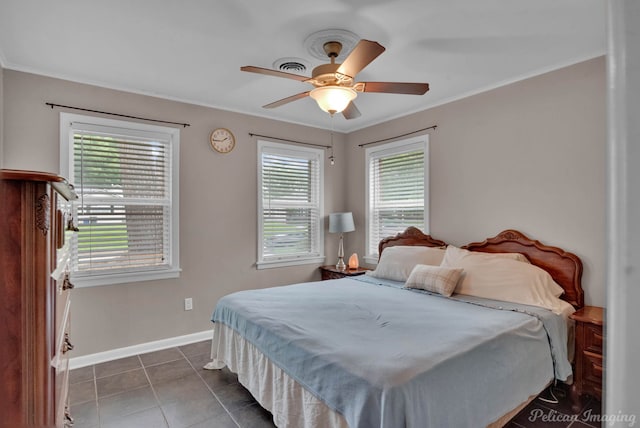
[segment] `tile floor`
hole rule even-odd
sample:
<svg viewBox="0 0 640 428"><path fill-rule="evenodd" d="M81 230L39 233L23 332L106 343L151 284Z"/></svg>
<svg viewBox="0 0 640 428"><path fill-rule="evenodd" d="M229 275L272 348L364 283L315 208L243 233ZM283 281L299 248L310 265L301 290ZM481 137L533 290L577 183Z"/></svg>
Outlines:
<svg viewBox="0 0 640 428"><path fill-rule="evenodd" d="M205 341L76 369L71 371L69 396L75 428L181 428L192 427L249 428L274 427L270 413L260 407L246 389L239 384L236 376L226 369L212 371L201 369L210 359L211 341Z"/></svg>
<svg viewBox="0 0 640 428"><path fill-rule="evenodd" d="M568 390L562 383L557 386L551 387L544 391L533 401L507 424L506 428L536 428L540 427L567 428L591 428L605 426L599 422L601 412L601 403L597 399L586 396L581 397L581 408L577 413L572 411ZM543 399L551 399L554 397L549 393L552 388L555 397L559 400L557 404L553 404L543 401Z"/></svg>
<svg viewBox="0 0 640 428"><path fill-rule="evenodd" d="M211 341L206 341L130 357L70 371L70 391L71 413L75 419L74 428L183 428L212 427L251 428L274 427L270 413L260 407L247 390L238 383L237 377L226 369L211 371L201 369L209 360ZM580 428L601 426L596 422L586 422L585 414L600 415L600 403L585 397L582 410L575 415L571 412L569 401L563 388L557 388L556 395L560 400L560 404L548 404L536 399L506 426L513 428L547 427ZM546 391L540 396L549 396Z"/></svg>

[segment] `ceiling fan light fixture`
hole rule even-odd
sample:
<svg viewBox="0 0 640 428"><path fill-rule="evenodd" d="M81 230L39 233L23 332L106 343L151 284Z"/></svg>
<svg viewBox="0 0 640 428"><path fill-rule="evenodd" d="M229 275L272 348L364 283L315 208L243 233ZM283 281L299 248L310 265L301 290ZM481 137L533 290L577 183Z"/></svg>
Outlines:
<svg viewBox="0 0 640 428"><path fill-rule="evenodd" d="M331 85L318 87L310 91L309 95L315 100L320 108L328 113L333 114L342 112L357 95L357 92L351 88Z"/></svg>

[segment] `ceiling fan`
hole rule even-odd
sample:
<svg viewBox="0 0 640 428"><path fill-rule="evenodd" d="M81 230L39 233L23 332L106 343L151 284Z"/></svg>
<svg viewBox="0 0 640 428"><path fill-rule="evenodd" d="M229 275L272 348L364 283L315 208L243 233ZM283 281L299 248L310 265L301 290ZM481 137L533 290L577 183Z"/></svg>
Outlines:
<svg viewBox="0 0 640 428"><path fill-rule="evenodd" d="M312 84L314 89L290 96L263 106L265 108L274 108L309 96L317 102L320 108L332 115L341 112L346 119L358 118L361 114L353 102L359 92L391 93L402 94L422 95L430 89L428 83L380 82L355 82L355 76L377 57L385 51L384 47L377 42L361 39L342 63L335 63L335 59L339 55L342 48L342 43L335 41L324 42L323 49L332 62L315 67L310 78L305 76L266 68L251 66L241 66L241 71L249 72L286 78Z"/></svg>

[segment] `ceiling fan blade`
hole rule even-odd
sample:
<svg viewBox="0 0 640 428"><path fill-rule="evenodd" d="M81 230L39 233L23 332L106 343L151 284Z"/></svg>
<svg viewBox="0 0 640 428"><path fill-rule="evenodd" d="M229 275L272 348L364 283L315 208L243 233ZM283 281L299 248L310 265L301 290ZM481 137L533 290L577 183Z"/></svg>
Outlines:
<svg viewBox="0 0 640 428"><path fill-rule="evenodd" d="M269 75L277 77L281 77L301 81L306 81L310 78L292 73L283 72L271 69L259 67L251 66L244 66L240 67L241 71L251 72L260 74Z"/></svg>
<svg viewBox="0 0 640 428"><path fill-rule="evenodd" d="M358 43L343 62L338 69L337 72L348 76L353 77L363 69L376 58L386 50L383 46L376 42L362 39Z"/></svg>
<svg viewBox="0 0 640 428"><path fill-rule="evenodd" d="M429 90L429 83L416 83L394 82L358 82L364 86L362 92L392 93L399 94L405 94L422 95Z"/></svg>
<svg viewBox="0 0 640 428"><path fill-rule="evenodd" d="M347 119L354 119L361 116L361 113L352 100L342 112L342 113L346 120Z"/></svg>
<svg viewBox="0 0 640 428"><path fill-rule="evenodd" d="M306 91L306 92L299 93L282 99L263 106L263 108L275 108L283 105L306 97L309 96L310 91Z"/></svg>

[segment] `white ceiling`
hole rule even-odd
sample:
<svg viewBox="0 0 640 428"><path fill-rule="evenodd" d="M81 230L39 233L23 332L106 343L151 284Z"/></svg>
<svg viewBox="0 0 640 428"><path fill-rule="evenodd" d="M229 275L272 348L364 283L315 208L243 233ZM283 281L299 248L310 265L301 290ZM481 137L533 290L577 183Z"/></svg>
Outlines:
<svg viewBox="0 0 640 428"><path fill-rule="evenodd" d="M363 116L349 121L337 114L332 125L338 131L348 132L600 55L606 52L605 22L606 10L603 0L330 0L318 1L294 0L107 0L0 0L0 63L5 68L35 73L323 128L332 127L329 115L319 109L312 99L303 99L269 111L260 106L309 89L311 85L292 80L241 72L241 65L269 67L281 57L300 57L313 67L322 63L306 51L303 40L313 32L335 28L349 30L362 38L380 42L387 50L357 76L357 81L388 81L429 82L431 90L423 96L361 93L355 101ZM87 100L86 108L101 108Z"/></svg>

